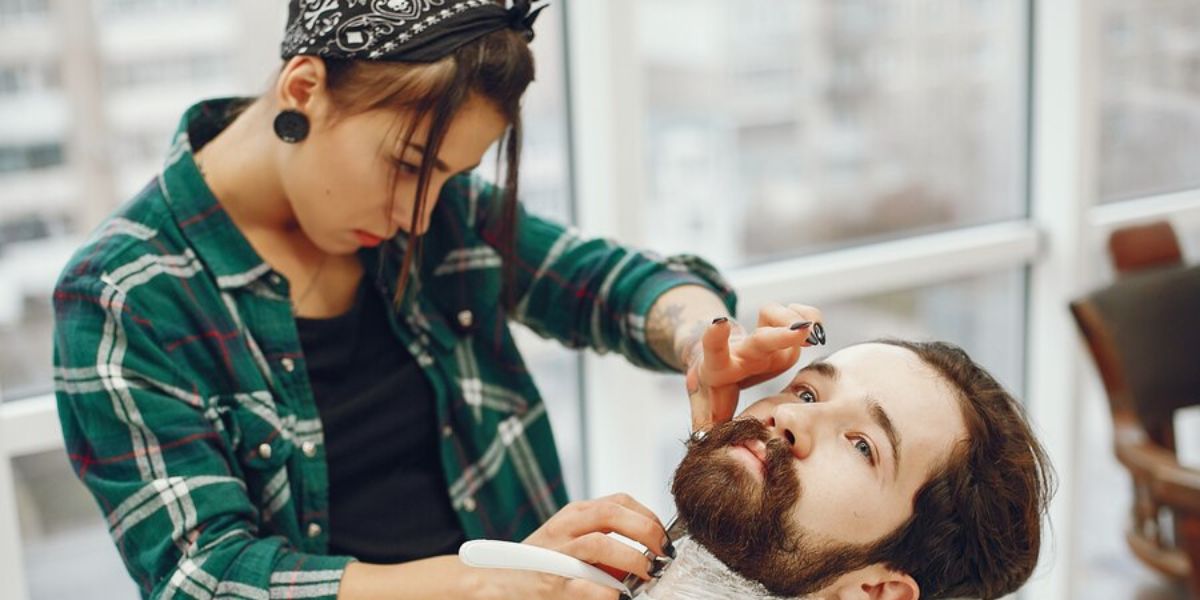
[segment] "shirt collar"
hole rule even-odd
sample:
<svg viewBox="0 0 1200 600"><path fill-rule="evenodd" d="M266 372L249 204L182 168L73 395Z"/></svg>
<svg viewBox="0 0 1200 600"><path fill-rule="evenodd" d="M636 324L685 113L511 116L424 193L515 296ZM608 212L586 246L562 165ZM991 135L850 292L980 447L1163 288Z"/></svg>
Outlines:
<svg viewBox="0 0 1200 600"><path fill-rule="evenodd" d="M231 289L247 286L271 271L270 266L262 259L235 225L208 186L195 163L193 150L207 143L230 123L232 110L247 99L226 98L199 102L188 109L182 117L159 179L159 184L180 229L206 267L216 275L218 288Z"/></svg>

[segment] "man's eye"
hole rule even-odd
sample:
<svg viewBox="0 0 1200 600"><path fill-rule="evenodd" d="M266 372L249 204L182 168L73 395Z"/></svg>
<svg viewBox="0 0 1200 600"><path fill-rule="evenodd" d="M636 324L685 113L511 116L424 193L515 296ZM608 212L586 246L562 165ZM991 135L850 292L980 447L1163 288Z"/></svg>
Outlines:
<svg viewBox="0 0 1200 600"><path fill-rule="evenodd" d="M803 403L815 403L817 400L816 395L810 390L801 388L794 393Z"/></svg>
<svg viewBox="0 0 1200 600"><path fill-rule="evenodd" d="M864 440L860 439L855 442L855 447L869 462L873 462L873 452L869 443Z"/></svg>

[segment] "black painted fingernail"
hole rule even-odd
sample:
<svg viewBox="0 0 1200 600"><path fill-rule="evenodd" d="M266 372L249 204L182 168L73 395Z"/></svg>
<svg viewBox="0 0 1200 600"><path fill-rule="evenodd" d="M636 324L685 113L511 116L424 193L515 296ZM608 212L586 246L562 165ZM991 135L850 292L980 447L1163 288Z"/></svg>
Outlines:
<svg viewBox="0 0 1200 600"><path fill-rule="evenodd" d="M813 321L801 321L792 324L789 329L793 331L797 331L813 324Z"/></svg>
<svg viewBox="0 0 1200 600"><path fill-rule="evenodd" d="M817 334L821 345L826 345L826 336L824 328L822 324L818 323L814 325L813 329Z"/></svg>
<svg viewBox="0 0 1200 600"><path fill-rule="evenodd" d="M632 600L631 596L625 593L621 593L619 600Z"/></svg>
<svg viewBox="0 0 1200 600"><path fill-rule="evenodd" d="M672 542L668 539L664 547L664 551L668 557L672 559L676 559L676 550Z"/></svg>
<svg viewBox="0 0 1200 600"><path fill-rule="evenodd" d="M728 321L728 317L721 317L714 319L712 322L713 325L716 325L724 323Z"/></svg>
<svg viewBox="0 0 1200 600"><path fill-rule="evenodd" d="M656 557L652 560L652 564L648 571L649 575L652 577L658 577L666 566L670 564L672 559L661 557Z"/></svg>

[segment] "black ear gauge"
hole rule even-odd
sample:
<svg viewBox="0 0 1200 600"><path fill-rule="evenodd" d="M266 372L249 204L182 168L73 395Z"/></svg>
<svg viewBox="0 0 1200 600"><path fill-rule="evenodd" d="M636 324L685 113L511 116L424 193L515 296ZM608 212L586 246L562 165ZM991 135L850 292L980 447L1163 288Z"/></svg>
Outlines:
<svg viewBox="0 0 1200 600"><path fill-rule="evenodd" d="M310 130L310 122L306 115L296 110L287 109L280 112L274 120L273 126L275 134L283 141L290 144L295 144L307 138Z"/></svg>

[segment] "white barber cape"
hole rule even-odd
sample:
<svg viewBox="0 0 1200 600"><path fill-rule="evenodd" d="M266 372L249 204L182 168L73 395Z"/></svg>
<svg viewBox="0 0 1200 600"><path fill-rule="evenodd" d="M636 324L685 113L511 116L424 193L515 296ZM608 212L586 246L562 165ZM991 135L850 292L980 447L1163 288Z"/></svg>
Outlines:
<svg viewBox="0 0 1200 600"><path fill-rule="evenodd" d="M706 550L688 537L676 543L677 557L666 570L657 583L636 596L634 600L723 600L736 599L759 600L794 600L772 595L759 583L749 580L733 572Z"/></svg>

